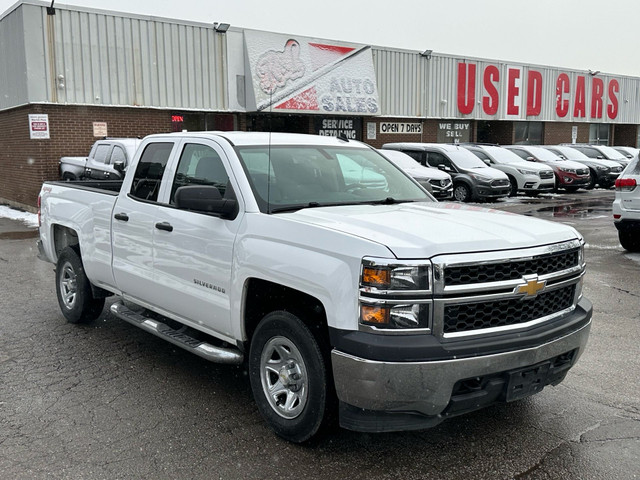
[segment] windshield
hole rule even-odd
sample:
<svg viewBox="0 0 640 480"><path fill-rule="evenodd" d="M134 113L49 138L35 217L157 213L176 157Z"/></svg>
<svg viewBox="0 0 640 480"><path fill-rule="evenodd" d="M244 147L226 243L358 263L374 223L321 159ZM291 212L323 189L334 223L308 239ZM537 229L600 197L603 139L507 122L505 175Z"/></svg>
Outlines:
<svg viewBox="0 0 640 480"><path fill-rule="evenodd" d="M614 160L622 158L622 159L626 159L626 157L621 154L614 149L612 148L607 146L599 145L598 148L604 155L607 159Z"/></svg>
<svg viewBox="0 0 640 480"><path fill-rule="evenodd" d="M541 147L527 147L530 152L537 158L542 161L553 161L551 162L565 161L554 153Z"/></svg>
<svg viewBox="0 0 640 480"><path fill-rule="evenodd" d="M305 146L264 146L236 147L261 212L269 213L312 207L374 203L397 203L411 201L435 201L428 194L385 158L369 148Z"/></svg>
<svg viewBox="0 0 640 480"><path fill-rule="evenodd" d="M487 165L475 155L469 151L463 148L458 149L453 151L448 151L446 152L449 157L454 164L459 168L464 169L483 168L487 168Z"/></svg>
<svg viewBox="0 0 640 480"><path fill-rule="evenodd" d="M516 154L504 148L498 147L485 147L487 153L489 153L495 162L500 164L504 164L521 163L526 162Z"/></svg>

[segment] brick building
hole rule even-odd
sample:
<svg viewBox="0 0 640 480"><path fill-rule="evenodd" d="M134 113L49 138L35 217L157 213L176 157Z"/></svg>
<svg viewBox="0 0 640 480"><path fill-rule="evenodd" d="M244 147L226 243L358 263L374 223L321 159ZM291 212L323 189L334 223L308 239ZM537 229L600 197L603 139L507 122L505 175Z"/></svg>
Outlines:
<svg viewBox="0 0 640 480"><path fill-rule="evenodd" d="M264 130L347 136L379 147L388 142L467 142L552 144L570 141L638 146L640 118L640 78L560 68L377 47L214 25L56 5L36 0L23 0L0 17L0 202L33 209L42 182L59 178L59 157L86 155L98 135L133 137L178 130Z"/></svg>

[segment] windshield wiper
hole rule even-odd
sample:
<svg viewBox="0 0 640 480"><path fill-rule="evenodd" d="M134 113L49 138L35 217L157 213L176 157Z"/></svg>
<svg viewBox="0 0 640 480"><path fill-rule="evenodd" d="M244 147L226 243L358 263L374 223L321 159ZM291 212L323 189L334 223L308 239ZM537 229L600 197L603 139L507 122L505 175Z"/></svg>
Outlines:
<svg viewBox="0 0 640 480"><path fill-rule="evenodd" d="M299 210L307 208L313 208L325 206L330 206L335 204L322 204L318 202L310 202L307 204L301 204L272 208L269 211L269 213L273 213L290 212Z"/></svg>
<svg viewBox="0 0 640 480"><path fill-rule="evenodd" d="M416 201L414 200L399 200L392 197L386 197L385 199L373 201L363 202L363 203L376 205L377 204L387 205L403 203L408 203Z"/></svg>

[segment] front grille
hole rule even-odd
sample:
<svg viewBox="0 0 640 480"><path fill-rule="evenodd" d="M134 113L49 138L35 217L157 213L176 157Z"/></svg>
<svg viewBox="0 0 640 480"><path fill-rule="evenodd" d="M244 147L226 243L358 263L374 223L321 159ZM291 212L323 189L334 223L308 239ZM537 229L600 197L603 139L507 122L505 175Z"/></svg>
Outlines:
<svg viewBox="0 0 640 480"><path fill-rule="evenodd" d="M553 171L541 171L540 174L540 178L543 179L550 179L554 177L554 175Z"/></svg>
<svg viewBox="0 0 640 480"><path fill-rule="evenodd" d="M462 304L451 304L446 306L444 310L444 327L443 332L447 334L465 332L521 324L557 313L572 306L575 293L575 284L570 286L543 293L532 299L510 298L512 299Z"/></svg>
<svg viewBox="0 0 640 480"><path fill-rule="evenodd" d="M491 186L496 187L505 187L510 185L510 183L508 179L498 179L500 180L495 180L491 182Z"/></svg>
<svg viewBox="0 0 640 480"><path fill-rule="evenodd" d="M578 266L579 258L579 248L565 251L537 256L530 259L464 266L450 266L445 268L444 281L445 286L453 286L484 283L518 279L526 275L534 274L543 275L564 270Z"/></svg>

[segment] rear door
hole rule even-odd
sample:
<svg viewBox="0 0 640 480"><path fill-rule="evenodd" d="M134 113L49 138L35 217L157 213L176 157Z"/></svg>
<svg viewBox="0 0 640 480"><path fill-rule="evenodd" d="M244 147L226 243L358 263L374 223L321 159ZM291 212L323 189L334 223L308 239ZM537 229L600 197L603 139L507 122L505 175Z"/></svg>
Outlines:
<svg viewBox="0 0 640 480"><path fill-rule="evenodd" d="M223 198L236 198L237 186L229 168L227 159L223 151L215 141L206 139L188 139L180 147L177 162L172 165L168 180L172 185L163 192L164 197L157 210L154 225L153 264L156 281L152 295L153 303L163 309L212 332L231 337L230 314L231 271L234 241L242 219L243 205L239 209L240 213L234 219L224 219L214 215L178 209L174 200L176 190L181 186L196 185L211 185L216 186Z"/></svg>
<svg viewBox="0 0 640 480"><path fill-rule="evenodd" d="M112 220L113 269L116 285L126 296L145 301L154 294L156 284L153 275L153 237L156 232L155 221L158 211L158 197L162 180L169 158L178 141L168 140L150 143L144 148L128 192L121 192L113 211Z"/></svg>

